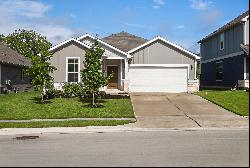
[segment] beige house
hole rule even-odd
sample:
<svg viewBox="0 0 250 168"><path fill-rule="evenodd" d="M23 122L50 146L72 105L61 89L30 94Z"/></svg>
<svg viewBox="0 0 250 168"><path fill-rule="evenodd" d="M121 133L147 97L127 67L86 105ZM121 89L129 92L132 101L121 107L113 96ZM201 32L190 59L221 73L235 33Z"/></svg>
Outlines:
<svg viewBox="0 0 250 168"><path fill-rule="evenodd" d="M103 57L103 71L108 74L114 74L108 85L101 89L115 89L127 92L188 92L198 90L198 81L196 78L197 59L201 59L198 56L183 48L159 36L149 41L140 37L135 36L125 32L121 32L101 39L97 39L105 50ZM85 53L91 46L96 38L89 34L86 34L76 39L73 38L58 44L50 49L53 55L51 62L57 69L53 74L55 87L59 87L63 85L64 82L81 82L80 74L80 70L84 68Z"/></svg>

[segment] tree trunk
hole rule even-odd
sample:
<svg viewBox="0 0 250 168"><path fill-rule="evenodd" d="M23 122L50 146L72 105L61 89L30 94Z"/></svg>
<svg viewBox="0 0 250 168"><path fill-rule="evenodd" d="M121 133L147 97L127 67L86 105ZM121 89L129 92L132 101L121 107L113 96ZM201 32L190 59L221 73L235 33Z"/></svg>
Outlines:
<svg viewBox="0 0 250 168"><path fill-rule="evenodd" d="M94 91L92 94L92 105L95 106L95 100Z"/></svg>
<svg viewBox="0 0 250 168"><path fill-rule="evenodd" d="M44 100L43 99L44 96L42 92L41 97L41 101L42 105Z"/></svg>
<svg viewBox="0 0 250 168"><path fill-rule="evenodd" d="M43 105L44 99L45 98L43 98L46 93L44 85L43 87L41 97L41 102Z"/></svg>

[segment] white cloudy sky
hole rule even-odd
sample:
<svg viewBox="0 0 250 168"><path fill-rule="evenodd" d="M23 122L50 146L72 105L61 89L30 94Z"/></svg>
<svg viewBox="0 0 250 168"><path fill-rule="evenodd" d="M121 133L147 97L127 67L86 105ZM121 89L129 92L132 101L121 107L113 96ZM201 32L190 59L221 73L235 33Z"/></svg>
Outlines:
<svg viewBox="0 0 250 168"><path fill-rule="evenodd" d="M54 44L72 37L78 36L87 32L94 35L97 34L102 37L122 31L126 31L133 34L149 39L154 37L160 35L194 52L199 53L199 48L197 41L248 9L248 0L122 0L107 0L103 1L97 0L11 0L0 0L0 34L7 35L17 29L32 29L45 36Z"/></svg>

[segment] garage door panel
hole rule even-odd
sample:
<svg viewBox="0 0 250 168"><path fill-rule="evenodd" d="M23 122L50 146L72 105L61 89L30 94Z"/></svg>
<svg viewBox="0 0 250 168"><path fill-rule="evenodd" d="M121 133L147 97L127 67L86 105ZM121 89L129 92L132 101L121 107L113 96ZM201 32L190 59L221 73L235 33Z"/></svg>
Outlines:
<svg viewBox="0 0 250 168"><path fill-rule="evenodd" d="M187 92L187 68L185 67L172 68L166 67L130 67L129 78L130 76L130 85L129 87L131 92Z"/></svg>

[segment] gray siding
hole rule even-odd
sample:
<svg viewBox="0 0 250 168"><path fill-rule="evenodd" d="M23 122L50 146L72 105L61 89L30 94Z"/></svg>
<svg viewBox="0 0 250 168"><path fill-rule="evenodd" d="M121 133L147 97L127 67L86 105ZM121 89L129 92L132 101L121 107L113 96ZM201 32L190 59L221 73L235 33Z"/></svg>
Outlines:
<svg viewBox="0 0 250 168"><path fill-rule="evenodd" d="M105 52L103 53L109 57L125 57L125 55L120 53L121 52L115 51L117 50L112 49L109 47L105 45L102 45L101 43L102 48L105 49ZM92 38L86 37L80 40L80 41L90 46L92 46L94 42L94 40Z"/></svg>
<svg viewBox="0 0 250 168"><path fill-rule="evenodd" d="M24 80L21 80L21 72L23 68L18 66L4 65L3 63L1 66L1 84L4 85L5 85L6 80L11 80L11 84L15 85L24 84L29 84L30 82L30 78L26 76L25 75Z"/></svg>
<svg viewBox="0 0 250 168"><path fill-rule="evenodd" d="M85 59L86 48L77 44L72 43L70 44L69 44L59 48L58 50L54 52L53 56L51 59L51 64L57 68L57 70L53 72L52 77L54 78L54 82L57 83L57 82L59 83L66 82L66 57L80 57L80 69L83 69L84 67L83 62Z"/></svg>
<svg viewBox="0 0 250 168"><path fill-rule="evenodd" d="M222 50L221 51L219 47L220 43L220 34L217 35L206 41L201 44L201 56L202 61L203 61L224 56L225 55L242 51L240 47L240 44L243 43L243 25L241 24L238 25L224 32L224 39L225 37L224 44L224 49Z"/></svg>
<svg viewBox="0 0 250 168"><path fill-rule="evenodd" d="M195 76L195 72L194 68L195 64L195 58L194 58L190 56L159 40L139 50L132 54L133 57L132 64L190 64L190 67L191 67L192 64L192 70L190 69L189 79L193 80Z"/></svg>

